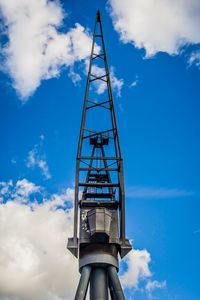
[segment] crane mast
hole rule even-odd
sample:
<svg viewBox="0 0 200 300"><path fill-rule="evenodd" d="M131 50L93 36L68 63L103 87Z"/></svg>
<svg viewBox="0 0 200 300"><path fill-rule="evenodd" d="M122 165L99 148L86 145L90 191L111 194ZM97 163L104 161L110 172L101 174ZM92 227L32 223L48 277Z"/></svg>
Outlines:
<svg viewBox="0 0 200 300"><path fill-rule="evenodd" d="M131 249L130 241L126 239L125 224L125 203L124 180L123 161L121 151L111 84L111 78L108 66L103 32L100 12L97 11L95 22L91 54L88 66L88 74L82 116L76 161L75 193L74 206L74 224L73 237L68 239L68 248L74 256L79 259L79 268L81 275L79 284L75 296L75 300L84 300L90 283L90 299L94 300L98 299L107 300L109 292L112 300L124 299L123 293L117 273L119 268L118 261L118 254L123 258Z"/></svg>

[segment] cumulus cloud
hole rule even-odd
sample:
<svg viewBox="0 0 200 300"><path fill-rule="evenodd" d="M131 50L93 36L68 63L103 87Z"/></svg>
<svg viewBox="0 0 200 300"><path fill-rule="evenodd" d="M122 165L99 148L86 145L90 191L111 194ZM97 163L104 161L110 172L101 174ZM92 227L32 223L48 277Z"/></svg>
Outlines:
<svg viewBox="0 0 200 300"><path fill-rule="evenodd" d="M7 196L9 194L10 190L10 188L14 187L13 186L13 182L14 181L10 180L7 182L0 182L0 189L1 201L3 200L3 196Z"/></svg>
<svg viewBox="0 0 200 300"><path fill-rule="evenodd" d="M15 196L16 200L18 197L23 198L28 198L30 194L32 194L40 191L40 187L31 182L30 182L26 179L21 179L23 180L18 180L16 184L16 189Z"/></svg>
<svg viewBox="0 0 200 300"><path fill-rule="evenodd" d="M155 290L167 288L166 287L166 281L162 281L152 280L151 278L153 274L152 273L149 266L151 261L151 256L149 252L145 249L143 250L133 249L125 258L124 260L127 268L126 271L120 278L123 288L131 290L132 292L137 291L139 291L147 296L144 297L147 299L155 299L153 294Z"/></svg>
<svg viewBox="0 0 200 300"><path fill-rule="evenodd" d="M0 182L0 195L3 200L0 205L0 299L5 300L68 300L73 299L79 278L78 265L77 261L66 248L67 238L71 236L73 215L72 202L74 198L74 189L68 188L61 192L50 195L41 187L25 179L19 180L15 183L11 180L4 182ZM148 279L151 275L149 264L151 259L148 250L133 250L125 257L125 264L127 264L127 270L122 274L121 279L124 288L133 289L137 287L141 279ZM153 282L148 284L146 288L150 292L160 284ZM34 201L30 200L32 195L35 195ZM40 193L40 198L37 197L37 193Z"/></svg>
<svg viewBox="0 0 200 300"><path fill-rule="evenodd" d="M139 285L139 280L142 279L147 278L151 276L151 273L149 268L149 264L151 260L150 253L146 250L132 250L124 259L128 267L127 271L122 275L120 279L122 284L124 288L135 288Z"/></svg>
<svg viewBox="0 0 200 300"><path fill-rule="evenodd" d="M30 196L35 194L40 193L40 187L24 178L25 179L18 180L15 185L14 185L12 180L0 182L0 201L6 201L10 200L15 201L22 203L22 202L25 203L30 200Z"/></svg>
<svg viewBox="0 0 200 300"><path fill-rule="evenodd" d="M122 1L118 0L108 0L109 5L114 27L120 35L122 42L134 44L136 48L144 48L146 51L146 56L152 56L161 51L169 53L171 55L178 54L182 46L189 44L196 44L200 43L200 4L199 0L148 0L150 1L142 0L126 0Z"/></svg>
<svg viewBox="0 0 200 300"><path fill-rule="evenodd" d="M77 261L66 248L67 238L71 234L72 228L72 220L73 214L72 209L66 209L66 203L71 201L71 196L72 190L68 189L61 194L56 194L45 199L45 197L41 203L37 202L14 201L8 198L6 203L0 205L0 299L15 300L57 300L72 299L75 291L79 276ZM36 186L26 180L26 184L29 183L29 186ZM15 195L15 189L19 189L16 184L13 193Z"/></svg>
<svg viewBox="0 0 200 300"><path fill-rule="evenodd" d="M29 168L33 168L38 167L41 171L41 172L45 179L49 179L51 178L51 174L50 174L48 165L46 159L45 154L43 153L41 153L42 143L44 139L44 136L41 136L40 139L40 143L35 145L34 145L33 149L29 151L27 159L26 166Z"/></svg>
<svg viewBox="0 0 200 300"><path fill-rule="evenodd" d="M59 30L62 25L65 14L59 1L37 0L38 1L30 0L0 0L0 11L4 22L3 32L7 34L8 38L7 44L3 46L4 62L4 70L9 73L13 81L13 86L24 101L35 91L40 84L42 80L58 77L61 71L62 67L71 67L76 61L80 61L86 59L90 53L91 43L91 38L88 32L84 27L77 23L74 28L69 29L69 31L64 33Z"/></svg>

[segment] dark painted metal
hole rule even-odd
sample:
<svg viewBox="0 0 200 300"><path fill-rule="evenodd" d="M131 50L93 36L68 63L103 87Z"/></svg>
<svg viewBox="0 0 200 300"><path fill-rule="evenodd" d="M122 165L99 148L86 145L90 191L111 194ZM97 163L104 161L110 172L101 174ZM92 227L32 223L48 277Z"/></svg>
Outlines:
<svg viewBox="0 0 200 300"><path fill-rule="evenodd" d="M119 191L119 200L120 230L120 236L123 244L125 237L125 219L124 194L123 179L123 166L117 125L111 86L110 75L107 60L106 51L100 14L98 10L97 14L94 29L92 48L90 59L84 104L83 109L77 155L76 170L75 193L74 216L74 238L77 238L77 229L79 194L79 186L86 186L90 187L88 180L89 175L91 171L99 172L98 168L92 168L92 162L104 160L104 166L106 173L110 175L108 168L110 161L114 161L117 170L119 170L118 183L111 183L111 178L108 183L99 184L102 188L107 187L109 182L112 187L118 187ZM108 136L114 140L115 155L113 157L105 155L104 146L101 147L102 153L100 157L94 155L95 145L92 150L92 154L88 156L82 154L83 140L89 138L96 136ZM110 127L102 131L95 131L91 129L86 129L85 126L88 109L95 109L100 106L111 111L110 112ZM97 81L102 80L107 84L107 89L108 99L99 103L96 103L90 99L90 85L95 80ZM100 58L104 63L105 75L95 76L92 72L93 61ZM79 181L80 176L83 171L82 163L88 165L89 168L85 184ZM95 45L100 40L102 47L101 54L94 53ZM95 182L91 183L91 187L95 187ZM98 28L100 34L96 34ZM88 136L86 132L91 132ZM110 136L106 135L110 131Z"/></svg>
<svg viewBox="0 0 200 300"><path fill-rule="evenodd" d="M108 280L109 288L110 296L111 300L116 300L116 298L113 287L110 282L109 278L108 276Z"/></svg>
<svg viewBox="0 0 200 300"><path fill-rule="evenodd" d="M86 296L89 282L91 271L91 266L86 266L82 268L81 275L79 283L75 297L75 300L84 300Z"/></svg>
<svg viewBox="0 0 200 300"><path fill-rule="evenodd" d="M94 267L91 274L90 285L90 299L93 300L108 300L108 280L107 271L105 268L101 267Z"/></svg>
<svg viewBox="0 0 200 300"><path fill-rule="evenodd" d="M110 266L109 265L108 270L109 283L111 287L110 290L113 291L114 295L116 300L125 300L122 288L118 277L116 268L112 266Z"/></svg>

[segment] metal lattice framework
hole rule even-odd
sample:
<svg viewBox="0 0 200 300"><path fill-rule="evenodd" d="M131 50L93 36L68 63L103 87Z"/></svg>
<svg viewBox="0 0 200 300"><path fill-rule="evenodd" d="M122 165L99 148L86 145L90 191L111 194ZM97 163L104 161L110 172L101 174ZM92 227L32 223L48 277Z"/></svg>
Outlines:
<svg viewBox="0 0 200 300"><path fill-rule="evenodd" d="M73 237L68 240L68 249L77 257L79 256L79 262L81 274L81 278L75 299L86 299L80 295L80 290L84 285L86 294L88 284L90 280L90 299L97 299L98 293L95 289L97 282L93 284L93 277L97 279L95 272L99 272L104 278L104 287L106 291L106 285L110 286L110 292L112 299L125 299L116 296L114 290L115 281L120 286L116 271L118 268L118 261L117 254L120 253L121 257L125 256L131 249L130 242L126 239L125 230L125 200L124 185L123 162L121 151L111 86L111 77L109 71L107 60L100 13L98 10L95 22L91 54L88 69L88 74L78 147L76 163L75 197L74 206L74 230ZM79 239L78 236L78 214L80 208ZM107 297L105 291L103 299ZM110 280L105 283L108 276ZM96 268L100 267L101 271ZM124 295L122 291L120 295Z"/></svg>

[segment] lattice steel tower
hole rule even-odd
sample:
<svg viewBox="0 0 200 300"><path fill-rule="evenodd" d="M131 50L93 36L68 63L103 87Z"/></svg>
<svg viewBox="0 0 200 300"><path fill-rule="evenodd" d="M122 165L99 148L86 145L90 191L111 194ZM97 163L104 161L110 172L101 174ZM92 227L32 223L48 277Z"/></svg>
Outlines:
<svg viewBox="0 0 200 300"><path fill-rule="evenodd" d="M75 296L75 300L84 300L86 296L89 283L90 283L90 300L107 300L110 292L110 298L115 300L124 299L124 297L117 273L118 269L118 253L123 258L131 249L130 242L126 239L125 228L125 202L124 183L123 164L111 86L111 80L107 60L100 13L99 10L96 16L91 54L88 69L88 74L79 140L76 163L75 197L74 206L74 230L73 237L68 240L68 248L75 256L79 258L79 266L81 274L80 281ZM80 210L80 218L78 223L79 212ZM79 226L79 237L77 233Z"/></svg>

